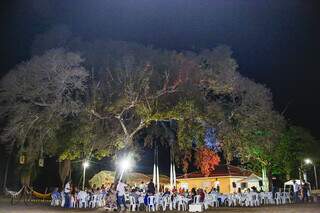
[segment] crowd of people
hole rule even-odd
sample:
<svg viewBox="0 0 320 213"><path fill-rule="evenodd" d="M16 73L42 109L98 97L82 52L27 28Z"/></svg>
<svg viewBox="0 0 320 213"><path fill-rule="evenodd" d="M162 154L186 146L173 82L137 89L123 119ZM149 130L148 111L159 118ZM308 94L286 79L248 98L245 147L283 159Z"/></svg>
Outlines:
<svg viewBox="0 0 320 213"><path fill-rule="evenodd" d="M310 192L311 194L311 188L309 183L304 180L303 179L301 184L300 184L296 181L294 179L293 184L293 198L295 203L302 202L309 202Z"/></svg>
<svg viewBox="0 0 320 213"><path fill-rule="evenodd" d="M60 205L66 208L88 208L103 207L107 210L128 209L129 198L134 199L134 203L144 204L144 207L148 206L148 197L154 196L169 197L173 201L178 197L183 197L188 205L195 202L195 197L198 197L198 202L205 202L206 196L213 195L217 200L217 205L220 206L230 202L230 195L223 195L220 191L220 187L214 188L214 187L209 191L200 188L198 189L193 188L189 190L182 188L178 189L174 187L170 190L166 188L161 187L159 193L156 193L155 185L151 179L148 183L141 182L138 186L131 186L126 183L126 181L117 181L117 184L111 184L107 186L103 185L100 187L93 186L89 188L79 189L75 186L73 186L71 180L66 184L63 190L59 192L56 188L52 194L52 205ZM302 185L301 185L294 181L293 189L290 196L293 198L293 202L308 202L310 193L310 185L306 182L304 180ZM242 195L251 193L260 194L258 193L265 194L262 189L258 190L255 186L243 191L239 188L231 195ZM269 193L273 196L269 199L276 199L277 193L275 189Z"/></svg>

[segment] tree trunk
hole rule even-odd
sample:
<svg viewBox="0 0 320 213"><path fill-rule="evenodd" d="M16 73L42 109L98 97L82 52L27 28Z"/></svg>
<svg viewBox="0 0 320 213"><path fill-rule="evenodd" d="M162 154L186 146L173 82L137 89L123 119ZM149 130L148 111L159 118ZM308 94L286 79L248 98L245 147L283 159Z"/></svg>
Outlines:
<svg viewBox="0 0 320 213"><path fill-rule="evenodd" d="M268 172L268 183L269 181L268 190L271 191L272 191L272 186L273 188L274 182L273 184L272 173L270 169Z"/></svg>
<svg viewBox="0 0 320 213"><path fill-rule="evenodd" d="M30 186L31 180L31 169L28 169L24 171L21 173L20 180L20 182L22 186Z"/></svg>
<svg viewBox="0 0 320 213"><path fill-rule="evenodd" d="M267 174L267 170L266 166L262 166L262 175L263 189L264 191L268 191L269 189L269 184L270 182L268 181Z"/></svg>
<svg viewBox="0 0 320 213"><path fill-rule="evenodd" d="M129 151L131 147L132 149L133 141L133 136L132 138L129 134L125 134L125 143L126 145L124 149L120 150L116 153L116 158L115 162L120 162L121 158L125 156L127 156L128 153L124 154L125 151L126 153L128 149ZM116 165L115 169L114 186L115 187L117 186L119 178L120 178L121 172L119 172L119 165Z"/></svg>
<svg viewBox="0 0 320 213"><path fill-rule="evenodd" d="M71 177L71 161L69 160L65 160L61 162L59 162L59 175L62 186L63 187L67 177Z"/></svg>
<svg viewBox="0 0 320 213"><path fill-rule="evenodd" d="M5 190L7 185L7 179L9 166L11 159L12 152L10 152L10 153L7 160L5 170L4 177L3 186L3 190Z"/></svg>

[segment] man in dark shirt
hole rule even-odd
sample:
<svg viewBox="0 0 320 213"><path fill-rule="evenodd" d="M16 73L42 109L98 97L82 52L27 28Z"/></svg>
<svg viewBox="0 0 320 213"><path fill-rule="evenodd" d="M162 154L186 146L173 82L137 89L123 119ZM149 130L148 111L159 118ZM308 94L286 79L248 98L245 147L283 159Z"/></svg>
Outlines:
<svg viewBox="0 0 320 213"><path fill-rule="evenodd" d="M306 202L304 201L309 202L308 192L310 187L308 183L304 180L302 180L303 185L302 188L303 196L302 201L304 202Z"/></svg>
<svg viewBox="0 0 320 213"><path fill-rule="evenodd" d="M147 186L147 193L153 195L155 194L155 187L152 179L151 179Z"/></svg>

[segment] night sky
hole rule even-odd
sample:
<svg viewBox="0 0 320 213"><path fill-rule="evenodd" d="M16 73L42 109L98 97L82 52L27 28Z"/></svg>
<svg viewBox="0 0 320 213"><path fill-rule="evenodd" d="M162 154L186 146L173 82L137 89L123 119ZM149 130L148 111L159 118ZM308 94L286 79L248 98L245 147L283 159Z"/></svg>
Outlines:
<svg viewBox="0 0 320 213"><path fill-rule="evenodd" d="M320 41L320 19L319 0L191 0L132 0L128 1L92 0L33 0L7 1L1 0L1 19L0 71L2 75L15 65L23 60L30 58L30 47L35 35L45 32L55 25L63 24L68 26L76 36L80 36L86 39L109 39L131 41L152 45L157 48L184 50L196 50L213 47L219 44L230 45L234 52L234 56L239 64L239 71L244 75L256 81L267 85L272 90L276 109L282 111L287 107L285 115L293 123L310 129L315 136L320 137L320 132L318 127L320 102L319 98L320 84Z"/></svg>

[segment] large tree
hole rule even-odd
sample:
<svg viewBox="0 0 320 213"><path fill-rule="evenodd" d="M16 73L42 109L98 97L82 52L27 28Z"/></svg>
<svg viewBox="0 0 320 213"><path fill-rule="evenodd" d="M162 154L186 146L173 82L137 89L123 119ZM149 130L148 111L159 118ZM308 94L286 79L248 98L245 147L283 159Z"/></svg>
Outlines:
<svg viewBox="0 0 320 213"><path fill-rule="evenodd" d="M27 165L32 166L39 157L44 154L44 147L50 145L46 143L53 136L63 120L71 116L75 116L85 107L84 100L87 87L88 73L82 65L83 59L77 54L60 49L53 49L40 56L36 56L27 61L20 64L3 77L1 81L1 114L7 121L2 135L2 139L11 150L13 145L19 148L19 152L27 155Z"/></svg>
<svg viewBox="0 0 320 213"><path fill-rule="evenodd" d="M5 101L8 108L2 111L6 114L8 122L5 138L17 138L23 134L24 138L39 137L41 131L41 138L51 138L47 144L56 145L50 148L52 155L57 155L62 159L90 158L90 156L101 157L114 154L124 149L132 149L136 146L135 141L141 131L155 127L158 122L173 122L174 142L173 150L180 156L176 159L185 166L185 172L194 149L201 149L204 145L204 135L207 128L215 128L218 139L221 143L227 162L239 157L243 162L256 162L265 171L272 166L271 158L272 148L277 142L285 122L282 116L273 109L271 93L266 87L240 75L237 64L229 47L221 46L196 53L159 50L132 43L116 41L84 41L79 38L72 38L68 30L62 27L50 31L48 35L38 36L33 47L33 52L42 53L47 49L62 46L70 51L79 52L87 60L83 61L79 55L61 50L52 50L41 56L34 57L28 62L24 63L8 73L2 82L4 90L3 101L9 95L13 101ZM38 142L33 139L31 144L42 147L43 139ZM15 78L19 79L25 84L21 89ZM25 76L26 70L32 70L33 74ZM66 35L54 40L56 34ZM18 144L26 144L22 138ZM90 70L90 76L84 69ZM23 127L18 127L22 120ZM64 80L71 78L72 82ZM20 146L22 151L26 146ZM5 82L11 82L11 86Z"/></svg>

